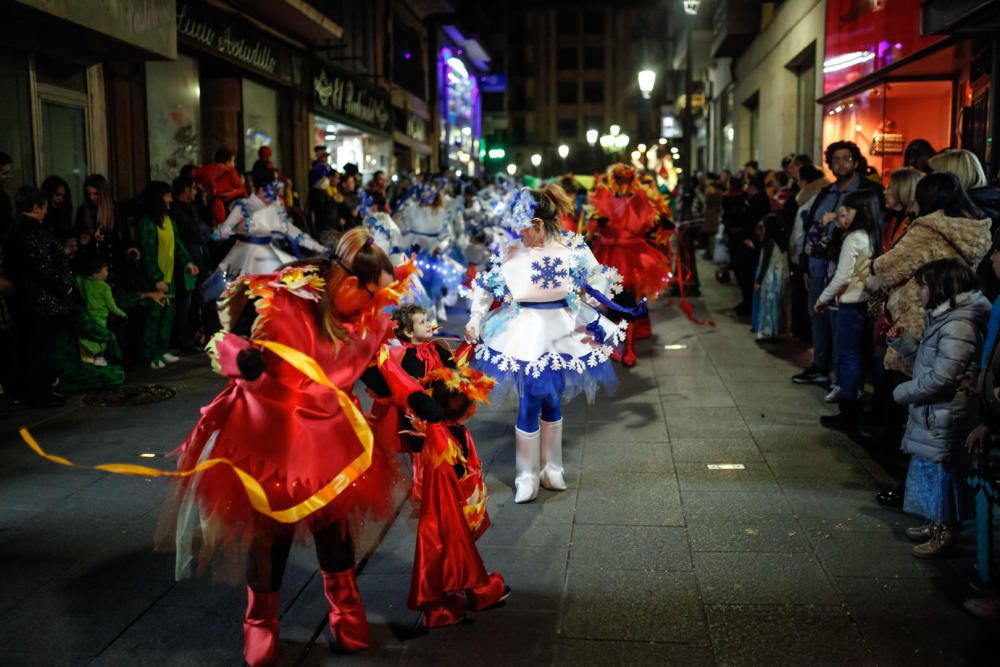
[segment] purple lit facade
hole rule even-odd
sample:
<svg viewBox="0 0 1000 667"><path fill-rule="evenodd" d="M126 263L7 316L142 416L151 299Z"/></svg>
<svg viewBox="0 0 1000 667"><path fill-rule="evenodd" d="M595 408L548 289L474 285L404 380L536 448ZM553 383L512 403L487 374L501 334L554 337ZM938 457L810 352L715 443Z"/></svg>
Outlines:
<svg viewBox="0 0 1000 667"><path fill-rule="evenodd" d="M451 170L469 175L477 175L480 169L481 117L481 100L478 77L470 71L471 66L462 56L464 51L445 46L438 52L438 86L440 118L440 137L443 152L440 162Z"/></svg>

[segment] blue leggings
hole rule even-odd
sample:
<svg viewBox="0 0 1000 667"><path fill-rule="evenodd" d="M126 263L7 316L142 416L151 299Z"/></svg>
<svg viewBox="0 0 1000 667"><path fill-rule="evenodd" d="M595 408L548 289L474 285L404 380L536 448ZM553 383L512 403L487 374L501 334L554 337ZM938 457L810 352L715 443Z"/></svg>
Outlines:
<svg viewBox="0 0 1000 667"><path fill-rule="evenodd" d="M539 415L545 422L555 422L561 420L561 405L558 397L547 396L540 398L523 394L520 398L517 426L523 433L533 433L539 430Z"/></svg>

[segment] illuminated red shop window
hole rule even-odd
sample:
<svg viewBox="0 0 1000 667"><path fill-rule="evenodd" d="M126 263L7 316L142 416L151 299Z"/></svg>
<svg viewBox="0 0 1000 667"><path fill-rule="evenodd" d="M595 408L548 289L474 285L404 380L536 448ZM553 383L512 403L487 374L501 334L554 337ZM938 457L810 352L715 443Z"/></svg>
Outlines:
<svg viewBox="0 0 1000 667"><path fill-rule="evenodd" d="M858 145L869 164L874 166L885 183L893 170L903 166L903 150L910 141L919 138L927 140L936 148L947 147L951 142L953 84L949 81L907 81L883 83L824 107L823 130L823 146L839 140L850 140Z"/></svg>
<svg viewBox="0 0 1000 667"><path fill-rule="evenodd" d="M863 77L888 66L943 39L941 36L920 37L920 2L916 0L827 0L825 57L824 62L824 94L828 94Z"/></svg>

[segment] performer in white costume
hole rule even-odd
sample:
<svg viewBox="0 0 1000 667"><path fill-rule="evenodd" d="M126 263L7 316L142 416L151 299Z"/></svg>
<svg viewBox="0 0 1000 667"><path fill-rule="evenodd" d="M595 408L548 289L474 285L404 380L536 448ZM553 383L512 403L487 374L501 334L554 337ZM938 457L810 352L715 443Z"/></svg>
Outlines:
<svg viewBox="0 0 1000 667"><path fill-rule="evenodd" d="M398 210L396 218L404 234L404 243L417 253L417 264L422 273L422 281L435 306L437 316L441 322L447 319L444 301L448 295L457 295L465 274L465 267L450 257L450 250L454 241L454 230L450 207L446 206L445 193L436 182L415 186L415 191Z"/></svg>
<svg viewBox="0 0 1000 667"><path fill-rule="evenodd" d="M521 237L510 242L500 257L494 257L491 268L477 277L473 289L471 313L465 336L471 342L479 341L472 364L498 380L497 391L516 391L519 398L519 414L515 435L516 454L515 503L529 502L537 496L540 485L557 492L566 489L562 461L562 426L561 403L581 392L592 402L599 387L613 392L617 384L609 359L616 345L624 338L625 328L604 317L591 304L608 305L621 286L617 270L599 265L580 235L562 231L559 217L573 205L559 186L552 183L543 190L519 189L508 212L507 225ZM495 299L501 301L499 308L489 311Z"/></svg>
<svg viewBox="0 0 1000 667"><path fill-rule="evenodd" d="M394 267L398 267L410 259L410 255L404 245L402 232L394 220L387 213L371 211L371 197L366 193L362 193L360 199L359 214L374 239L374 243L384 251L391 261ZM416 274L410 277L410 290L401 297L400 305L411 304L419 305L427 310L428 320L433 325L437 324L434 309L434 305L420 279Z"/></svg>
<svg viewBox="0 0 1000 667"><path fill-rule="evenodd" d="M327 249L291 223L278 194L274 170L262 165L255 167L252 175L255 184L261 184L250 197L238 200L227 218L213 233L213 238L226 239L236 236L236 243L223 259L217 271L223 272L227 285L238 276L272 273L284 264L307 256L322 254Z"/></svg>

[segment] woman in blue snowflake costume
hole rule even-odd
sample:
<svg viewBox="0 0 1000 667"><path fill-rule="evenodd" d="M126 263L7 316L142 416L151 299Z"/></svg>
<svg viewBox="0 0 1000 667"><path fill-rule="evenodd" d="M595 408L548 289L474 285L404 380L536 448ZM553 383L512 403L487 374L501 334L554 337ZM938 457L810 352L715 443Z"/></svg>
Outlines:
<svg viewBox="0 0 1000 667"><path fill-rule="evenodd" d="M435 306L438 319L444 322L447 318L444 301L447 296L456 297L465 276L465 267L454 260L450 255L450 250L455 240L453 219L454 207L447 205L444 189L439 181L416 186L413 192L401 206L395 217L403 232L405 244L417 254L417 265L422 273L422 281Z"/></svg>
<svg viewBox="0 0 1000 667"><path fill-rule="evenodd" d="M617 270L599 265L581 236L563 231L560 225L561 214L572 210L572 201L558 185L551 184L543 190L520 189L515 195L507 216L507 226L519 235L474 283L471 313L465 336L470 342L481 341L476 348L473 365L499 380L495 392L515 391L519 398L519 413L515 435L516 458L515 503L529 502L537 497L539 486L558 491L566 489L562 461L562 425L561 404L582 391L592 403L600 386L612 393L617 384L609 359L616 345L623 340L627 323L615 324L598 312L592 304L608 305L621 286ZM500 301L499 307L491 311L494 301Z"/></svg>

